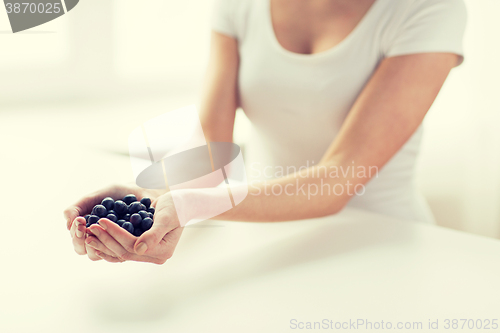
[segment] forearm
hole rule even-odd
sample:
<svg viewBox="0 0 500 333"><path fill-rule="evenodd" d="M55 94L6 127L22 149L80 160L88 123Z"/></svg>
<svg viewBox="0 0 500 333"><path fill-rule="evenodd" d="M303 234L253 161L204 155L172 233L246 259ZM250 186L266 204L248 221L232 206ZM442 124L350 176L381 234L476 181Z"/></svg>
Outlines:
<svg viewBox="0 0 500 333"><path fill-rule="evenodd" d="M355 166L350 163L329 163L315 166L292 174L285 177L264 182L253 183L247 186L230 187L230 190L233 198L243 197L248 190L247 197L233 208L225 188L184 190L178 194L181 199L175 204L181 206L183 211L188 213L187 219L201 219L218 215L216 219L239 221L260 222L273 222L314 218L334 214L340 211L354 194L364 192L364 184L369 180L370 176L375 176L378 170L374 169L370 170L361 166ZM220 211L226 211L219 215Z"/></svg>
<svg viewBox="0 0 500 333"><path fill-rule="evenodd" d="M350 111L339 133L323 157L319 165L282 178L259 184L251 184L248 188L248 196L244 201L232 208L221 207L225 193L194 190L186 193L184 202L195 202L194 212L200 212L204 209L220 209L214 213L223 212L216 218L229 220L270 222L312 218L333 214L341 210L355 193L356 189L368 182L398 151L419 126L454 64L457 56L452 54L424 54L385 59L365 87ZM345 171L349 167L356 168L355 172L342 172L331 175L330 170L340 169ZM243 189L230 189L235 192ZM359 190L364 193L364 187ZM321 170L326 169L326 174Z"/></svg>

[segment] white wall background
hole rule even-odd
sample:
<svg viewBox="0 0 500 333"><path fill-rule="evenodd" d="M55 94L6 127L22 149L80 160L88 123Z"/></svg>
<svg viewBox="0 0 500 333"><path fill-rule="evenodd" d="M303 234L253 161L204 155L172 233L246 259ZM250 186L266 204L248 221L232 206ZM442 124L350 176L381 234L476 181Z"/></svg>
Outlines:
<svg viewBox="0 0 500 333"><path fill-rule="evenodd" d="M500 11L500 0L466 0L469 14L469 21L464 42L466 61L462 66L454 70L426 119L426 133L419 168L419 182L440 224L446 226L479 234L500 237L500 80L500 46L498 42L500 23L496 16Z"/></svg>
<svg viewBox="0 0 500 333"><path fill-rule="evenodd" d="M0 42L2 46L0 57L0 122L14 116L41 119L50 118L79 119L89 111L94 115L96 109L105 117L132 117L138 115L148 118L176 107L195 102L198 93L208 54L209 24L212 0L150 0L143 2L128 0L82 0L75 10L57 20L23 33L11 35L6 13L0 10ZM419 168L419 183L441 225L493 237L500 237L500 63L500 47L498 43L500 0L466 0L469 11L469 23L465 41L466 61L460 68L455 69L426 119L426 133ZM100 143L113 150L125 150L126 129L121 135L101 133ZM239 116L237 140L244 141L247 126L244 117ZM96 142L90 139L77 141L81 144ZM2 145L7 139L2 135Z"/></svg>

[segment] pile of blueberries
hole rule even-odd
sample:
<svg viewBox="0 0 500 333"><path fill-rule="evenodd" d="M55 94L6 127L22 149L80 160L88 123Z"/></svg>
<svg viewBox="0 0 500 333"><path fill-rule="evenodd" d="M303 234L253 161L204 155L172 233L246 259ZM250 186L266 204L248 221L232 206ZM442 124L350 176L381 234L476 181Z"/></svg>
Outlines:
<svg viewBox="0 0 500 333"><path fill-rule="evenodd" d="M154 207L151 207L151 201L149 198L145 197L138 201L135 195L129 194L124 197L123 200L114 201L111 197L104 198L101 203L93 207L91 214L85 215L86 225L87 228L94 224L98 223L100 219L105 218L112 221L133 235L138 237L151 228L153 224L153 216L155 212Z"/></svg>

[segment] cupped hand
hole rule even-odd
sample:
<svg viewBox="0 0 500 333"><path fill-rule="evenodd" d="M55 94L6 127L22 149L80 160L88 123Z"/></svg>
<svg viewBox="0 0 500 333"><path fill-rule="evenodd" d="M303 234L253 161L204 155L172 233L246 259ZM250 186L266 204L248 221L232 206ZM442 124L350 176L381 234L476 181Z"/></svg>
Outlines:
<svg viewBox="0 0 500 333"><path fill-rule="evenodd" d="M152 200L153 204L164 191L154 190L146 190L134 185L112 185L85 196L75 203L67 208L64 212L64 216L66 220L66 225L70 233L75 251L80 255L88 255L90 259L94 261L102 259L97 253L96 250L85 242L89 235L89 231L86 227L86 222L83 216L90 213L93 207L98 204L106 197L110 197L114 199L120 199L129 194L134 194L137 198L148 197ZM113 253L110 249L104 248L100 251L112 257ZM115 262L123 261L115 257Z"/></svg>
<svg viewBox="0 0 500 333"><path fill-rule="evenodd" d="M98 257L110 262L136 261L162 264L171 258L177 245L183 230L180 225L176 210L173 202L171 193L166 193L157 198L152 205L155 209L154 222L152 228L139 237L134 236L113 222L107 219L101 219L98 223L91 226L88 230L90 234L84 241L84 246L90 249L89 253L89 257L94 254Z"/></svg>

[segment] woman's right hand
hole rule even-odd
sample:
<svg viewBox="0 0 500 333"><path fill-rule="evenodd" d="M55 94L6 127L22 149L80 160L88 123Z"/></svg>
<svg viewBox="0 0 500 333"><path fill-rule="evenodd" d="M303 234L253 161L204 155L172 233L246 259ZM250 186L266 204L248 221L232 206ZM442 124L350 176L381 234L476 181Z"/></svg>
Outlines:
<svg viewBox="0 0 500 333"><path fill-rule="evenodd" d="M166 192L163 190L148 190L141 188L134 184L130 185L112 185L85 196L75 203L67 208L64 212L64 216L66 220L67 228L70 232L75 252L81 255L88 255L91 260L96 261L102 259L96 255L95 251L91 246L86 245L85 241L87 234L86 222L84 216L91 213L93 207L98 204L106 197L110 197L116 200L120 199L129 194L133 194L139 199L145 197L149 197L153 203L159 196ZM103 252L110 256L114 257L114 252L104 250ZM118 259L116 261L122 261Z"/></svg>

